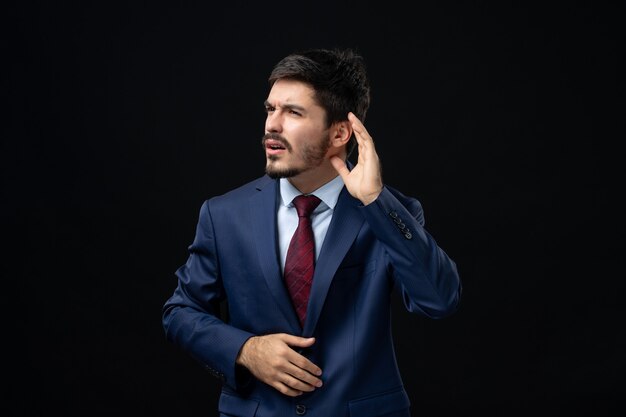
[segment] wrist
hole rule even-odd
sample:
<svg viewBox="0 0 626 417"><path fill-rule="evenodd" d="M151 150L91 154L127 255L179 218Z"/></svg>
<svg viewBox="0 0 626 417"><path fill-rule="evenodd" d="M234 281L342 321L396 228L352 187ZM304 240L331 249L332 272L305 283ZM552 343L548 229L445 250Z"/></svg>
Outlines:
<svg viewBox="0 0 626 417"><path fill-rule="evenodd" d="M248 338L241 347L235 361L236 364L239 365L243 366L247 368L248 359L248 355L250 347L250 345L254 343L253 339L257 336L253 336L249 338Z"/></svg>
<svg viewBox="0 0 626 417"><path fill-rule="evenodd" d="M366 206L370 204L376 200L382 192L382 187L381 189L374 193L369 194L366 196L364 196L360 199L363 205Z"/></svg>

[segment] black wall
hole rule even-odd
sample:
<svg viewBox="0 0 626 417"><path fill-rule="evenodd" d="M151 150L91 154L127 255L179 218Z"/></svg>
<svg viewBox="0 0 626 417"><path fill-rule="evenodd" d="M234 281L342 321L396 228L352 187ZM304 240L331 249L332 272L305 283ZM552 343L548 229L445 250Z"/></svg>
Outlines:
<svg viewBox="0 0 626 417"><path fill-rule="evenodd" d="M379 150L386 182L423 202L428 230L457 262L465 289L459 313L440 322L409 315L395 299L394 314L398 358L416 416L608 415L611 409L623 410L625 384L623 214L623 152L616 147L624 140L624 1L605 7L589 1L587 6L492 2L414 4L387 2L372 7L353 1L296 3L220 4L180 2L167 6L47 3L12 6L4 13L4 113L1 155L2 184L3 286L5 380L9 382L3 416L215 416L219 384L194 361L165 341L160 309L176 285L174 270L184 263L202 201L264 173L261 145L268 74L276 61L293 50L316 46L355 46L367 59L374 96L366 124Z"/></svg>

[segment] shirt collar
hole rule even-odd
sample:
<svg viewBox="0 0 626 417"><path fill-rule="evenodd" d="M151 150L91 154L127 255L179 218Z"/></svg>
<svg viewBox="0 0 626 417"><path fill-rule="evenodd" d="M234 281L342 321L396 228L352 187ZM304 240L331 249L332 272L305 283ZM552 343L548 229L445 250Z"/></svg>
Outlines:
<svg viewBox="0 0 626 417"><path fill-rule="evenodd" d="M344 184L341 176L337 175L334 179L328 182L311 193L317 197L330 209L334 209ZM285 178L280 178L280 191L282 203L284 206L289 207L293 205L292 201L294 198L302 193L296 188Z"/></svg>

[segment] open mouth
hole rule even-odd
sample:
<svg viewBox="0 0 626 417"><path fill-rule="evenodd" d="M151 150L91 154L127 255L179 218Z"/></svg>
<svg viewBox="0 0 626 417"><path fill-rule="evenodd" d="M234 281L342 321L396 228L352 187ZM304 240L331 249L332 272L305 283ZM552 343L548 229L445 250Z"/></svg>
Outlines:
<svg viewBox="0 0 626 417"><path fill-rule="evenodd" d="M272 154L274 154L279 153L283 151L288 150L288 147L280 141L275 139L266 139L265 141L265 145L266 151Z"/></svg>

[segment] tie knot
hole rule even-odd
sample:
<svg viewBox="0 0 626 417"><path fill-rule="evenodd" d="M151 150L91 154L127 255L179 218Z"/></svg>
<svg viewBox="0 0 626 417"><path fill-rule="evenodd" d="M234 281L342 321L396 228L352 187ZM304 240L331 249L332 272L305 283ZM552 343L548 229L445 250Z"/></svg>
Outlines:
<svg viewBox="0 0 626 417"><path fill-rule="evenodd" d="M296 208L299 217L309 217L312 211L318 206L321 201L319 198L313 195L300 195L294 198L293 203Z"/></svg>

